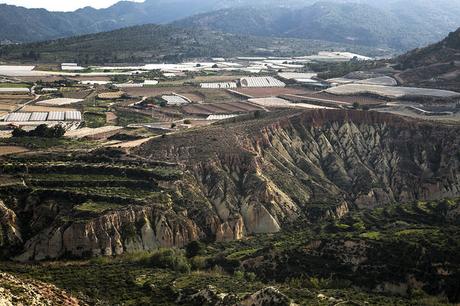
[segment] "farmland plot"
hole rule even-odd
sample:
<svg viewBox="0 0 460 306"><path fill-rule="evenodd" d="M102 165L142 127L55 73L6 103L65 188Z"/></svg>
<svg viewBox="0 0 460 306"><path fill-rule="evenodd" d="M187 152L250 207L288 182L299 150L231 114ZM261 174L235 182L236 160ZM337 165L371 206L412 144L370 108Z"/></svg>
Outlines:
<svg viewBox="0 0 460 306"><path fill-rule="evenodd" d="M460 93L445 90L429 89L425 88L405 87L383 86L376 85L354 84L347 84L327 89L326 92L337 95L349 95L370 94L395 99L407 97L416 97L439 98L447 98L460 97Z"/></svg>

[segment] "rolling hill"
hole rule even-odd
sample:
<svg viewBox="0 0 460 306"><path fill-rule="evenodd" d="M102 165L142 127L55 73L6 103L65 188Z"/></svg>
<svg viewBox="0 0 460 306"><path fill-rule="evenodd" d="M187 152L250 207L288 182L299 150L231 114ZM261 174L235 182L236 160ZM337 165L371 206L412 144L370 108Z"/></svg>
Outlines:
<svg viewBox="0 0 460 306"><path fill-rule="evenodd" d="M382 54L382 50L366 47L341 44L317 40L305 40L285 38L269 38L196 29L180 28L168 25L143 25L107 32L37 43L4 46L0 48L0 58L7 61L26 61L54 63L69 61L85 64L115 63L126 62L136 63L149 62L177 62L185 59L209 57L259 56L286 56L303 55L329 49L349 51L372 55Z"/></svg>
<svg viewBox="0 0 460 306"><path fill-rule="evenodd" d="M416 49L398 57L394 61L402 72L397 75L400 82L407 85L415 85L429 87L433 87L460 91L460 28L456 31L451 33L443 40L437 43L424 48Z"/></svg>

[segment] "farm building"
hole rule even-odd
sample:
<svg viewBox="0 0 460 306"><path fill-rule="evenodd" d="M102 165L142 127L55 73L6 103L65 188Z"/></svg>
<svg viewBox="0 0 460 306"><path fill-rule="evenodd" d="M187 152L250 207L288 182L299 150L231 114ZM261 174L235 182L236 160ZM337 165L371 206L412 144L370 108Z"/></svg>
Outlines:
<svg viewBox="0 0 460 306"><path fill-rule="evenodd" d="M42 87L41 92L51 93L53 92L57 92L60 90L57 88L43 88Z"/></svg>
<svg viewBox="0 0 460 306"><path fill-rule="evenodd" d="M88 80L84 81L79 82L84 85L106 85L111 83L112 82L108 81L92 80Z"/></svg>
<svg viewBox="0 0 460 306"><path fill-rule="evenodd" d="M82 117L81 112L77 111L63 111L61 112L17 112L11 113L6 116L4 120L6 122L13 122L17 123L24 122L39 122L62 121L81 121Z"/></svg>
<svg viewBox="0 0 460 306"><path fill-rule="evenodd" d="M208 89L226 89L237 88L237 84L234 82L222 82L220 83L201 83L200 86L201 88Z"/></svg>
<svg viewBox="0 0 460 306"><path fill-rule="evenodd" d="M28 88L0 88L0 94L28 94L30 93L30 89Z"/></svg>
<svg viewBox="0 0 460 306"><path fill-rule="evenodd" d="M287 85L286 84L272 77L244 77L246 78L241 78L240 81L242 87L284 87Z"/></svg>
<svg viewBox="0 0 460 306"><path fill-rule="evenodd" d="M208 120L212 121L217 120L223 120L233 118L238 116L239 115L231 114L229 115L210 115L205 119Z"/></svg>
<svg viewBox="0 0 460 306"><path fill-rule="evenodd" d="M146 80L142 83L130 83L114 84L115 87L120 88L141 88L145 86L153 86L158 84L159 82L155 80Z"/></svg>
<svg viewBox="0 0 460 306"><path fill-rule="evenodd" d="M77 63L62 63L61 66L61 70L66 71L84 70L85 68L80 66L79 67Z"/></svg>
<svg viewBox="0 0 460 306"><path fill-rule="evenodd" d="M158 84L159 82L156 80L145 80L143 84L145 86L153 86Z"/></svg>
<svg viewBox="0 0 460 306"><path fill-rule="evenodd" d="M40 101L36 103L37 105L56 106L60 106L73 104L85 101L83 99L79 99L63 98L55 98L57 99L52 99L48 100Z"/></svg>
<svg viewBox="0 0 460 306"><path fill-rule="evenodd" d="M286 72L284 73L279 73L278 76L283 79L296 81L297 82L317 82L311 78L313 78L317 76L317 74L315 73L306 73L290 72Z"/></svg>
<svg viewBox="0 0 460 306"><path fill-rule="evenodd" d="M123 83L121 84L114 84L113 86L117 88L141 88L145 85L142 83Z"/></svg>
<svg viewBox="0 0 460 306"><path fill-rule="evenodd" d="M163 95L162 98L164 100L167 102L167 105L173 105L177 106L187 104L191 103L190 102L190 101L184 97L176 95Z"/></svg>

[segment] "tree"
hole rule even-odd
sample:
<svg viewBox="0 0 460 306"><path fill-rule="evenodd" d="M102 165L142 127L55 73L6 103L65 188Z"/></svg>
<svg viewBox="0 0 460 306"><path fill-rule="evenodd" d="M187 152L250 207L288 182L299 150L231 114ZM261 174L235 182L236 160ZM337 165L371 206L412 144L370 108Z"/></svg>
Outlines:
<svg viewBox="0 0 460 306"><path fill-rule="evenodd" d="M50 138L60 138L64 135L66 131L65 130L61 125L57 125L52 127L48 127L46 124L42 124L38 126L35 129L28 132L20 128L16 128L13 130L12 137L29 137Z"/></svg>
<svg viewBox="0 0 460 306"><path fill-rule="evenodd" d="M15 127L12 133L12 137L16 138L23 137L27 136L27 132L21 128L20 127L16 127L16 129Z"/></svg>
<svg viewBox="0 0 460 306"><path fill-rule="evenodd" d="M353 108L355 109L359 109L360 108L360 104L358 102L354 102L353 104Z"/></svg>

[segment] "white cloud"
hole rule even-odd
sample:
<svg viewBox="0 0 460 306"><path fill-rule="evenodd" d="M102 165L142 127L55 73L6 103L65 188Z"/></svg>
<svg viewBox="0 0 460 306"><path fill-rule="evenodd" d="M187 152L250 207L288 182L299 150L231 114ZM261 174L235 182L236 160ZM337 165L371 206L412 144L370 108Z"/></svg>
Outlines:
<svg viewBox="0 0 460 306"><path fill-rule="evenodd" d="M95 8L103 8L108 7L119 1L117 0L0 0L0 3L4 3L31 8L45 8L49 10L56 11L72 11L82 7L91 6ZM136 2L141 2L143 1L136 0Z"/></svg>

